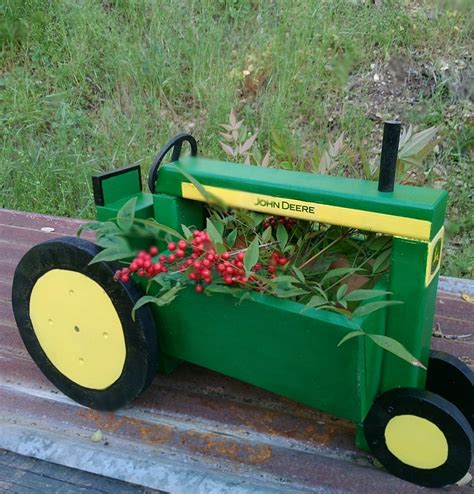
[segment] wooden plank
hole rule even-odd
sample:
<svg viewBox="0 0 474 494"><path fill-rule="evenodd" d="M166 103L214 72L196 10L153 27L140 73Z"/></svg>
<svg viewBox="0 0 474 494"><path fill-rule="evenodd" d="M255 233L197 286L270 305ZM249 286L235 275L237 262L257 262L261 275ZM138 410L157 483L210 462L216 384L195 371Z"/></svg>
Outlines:
<svg viewBox="0 0 474 494"><path fill-rule="evenodd" d="M44 450L35 446L41 431L51 435L51 459L60 463L64 461L62 454L53 455L56 442L62 438L70 443L68 461L78 447L79 437L90 449L91 459L100 450L106 459L115 454L128 454L128 448L141 452L140 458L154 461L161 472L171 471L170 478L184 465L192 465L202 478L208 478L211 471L231 477L230 485L239 485L246 478L253 482L263 482L265 489L256 488L255 492L267 492L267 483L277 488L275 492L309 491L372 492L400 492L420 492L424 490L395 478L372 466L371 456L354 447L354 425L331 417L287 399L196 366L184 364L169 376L158 376L147 391L130 408L114 414L100 413L79 406L59 393L40 372L25 350L18 334L11 308L11 283L15 268L22 255L35 243L62 235L74 235L80 221L0 210L0 419L5 427L12 426L31 435L31 450L21 440L11 442L9 448L30 455L42 455ZM462 334L473 329L472 305L455 295L439 294L436 317L445 334ZM0 461L0 492L38 492L40 471L33 470L37 477L24 479L25 475L2 477L6 465ZM473 358L474 342L433 338L433 346L459 356ZM69 476L60 477L49 474L48 492L68 492L67 488L55 491L62 479L68 482ZM110 445L97 445L88 439L91 433L101 428ZM77 465L87 469L87 457L78 459ZM40 232L43 224L56 229L51 233ZM446 491L466 492L465 488L452 487ZM87 486L78 480L73 483L79 489ZM98 487L93 485L86 492L100 491ZM115 492L126 492L117 487Z"/></svg>
<svg viewBox="0 0 474 494"><path fill-rule="evenodd" d="M86 472L41 460L20 455L0 449L0 493L23 493L27 492L36 493L60 494L69 493L74 494L78 493L99 494L118 494L159 493L164 492L131 484L121 481Z"/></svg>

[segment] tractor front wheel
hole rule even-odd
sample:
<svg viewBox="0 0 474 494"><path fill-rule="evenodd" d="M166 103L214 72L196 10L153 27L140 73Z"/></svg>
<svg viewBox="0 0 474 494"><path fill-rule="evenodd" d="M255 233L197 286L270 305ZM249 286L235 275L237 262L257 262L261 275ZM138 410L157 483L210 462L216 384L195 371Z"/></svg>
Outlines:
<svg viewBox="0 0 474 494"><path fill-rule="evenodd" d="M472 433L470 425L457 407L445 399L433 393L424 390L408 388L399 388L388 391L377 398L364 421L364 432L369 446L376 457L389 472L401 478L417 484L429 487L440 487L456 483L465 476L470 467L472 451Z"/></svg>

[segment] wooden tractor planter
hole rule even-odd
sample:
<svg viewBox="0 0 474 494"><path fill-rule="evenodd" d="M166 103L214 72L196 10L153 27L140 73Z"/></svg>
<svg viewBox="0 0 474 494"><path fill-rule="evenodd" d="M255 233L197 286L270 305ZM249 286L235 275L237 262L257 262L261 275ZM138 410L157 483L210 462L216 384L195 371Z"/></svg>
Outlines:
<svg viewBox="0 0 474 494"><path fill-rule="evenodd" d="M415 367L374 345L369 338L354 338L338 348L338 341L359 326L341 314L323 310L304 310L301 304L253 292L240 304L227 293L206 297L187 287L172 304L161 307L152 304L141 307L132 319L132 308L144 292L144 280L132 278L129 282L114 281L117 262L88 264L101 248L88 241L76 238L53 239L33 247L22 259L15 272L12 301L15 317L26 348L46 377L64 393L85 406L101 410L114 410L134 400L149 384L157 371L170 372L184 360L250 383L326 412L356 422L356 445L371 452L391 473L412 482L433 487L455 483L465 476L471 464L474 397L472 371L455 357L430 350L447 196L444 191L400 185L393 188L400 124L388 123L385 130L379 184L370 181L324 176L215 161L198 157L195 139L185 133L170 141L158 156L150 171L149 186L151 193L143 193L139 165L97 175L93 181L98 220L114 219L122 205L135 196L137 218L152 218L177 230L184 224L204 228L205 202L198 187L178 169L185 170L209 191L232 207L379 232L393 236L390 274L383 287L402 303L361 317L358 323L366 333L390 336L404 345L429 371ZM191 157L180 158L181 146L186 140L191 146ZM171 163L160 165L165 155L173 150Z"/></svg>

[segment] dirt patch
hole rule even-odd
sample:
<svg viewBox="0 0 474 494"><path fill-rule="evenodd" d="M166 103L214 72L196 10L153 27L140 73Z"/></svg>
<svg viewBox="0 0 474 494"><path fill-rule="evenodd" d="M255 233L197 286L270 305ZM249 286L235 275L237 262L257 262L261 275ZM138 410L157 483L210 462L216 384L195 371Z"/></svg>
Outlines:
<svg viewBox="0 0 474 494"><path fill-rule="evenodd" d="M389 118L402 118L414 108L421 101L431 97L437 91L442 91L443 96L449 97L454 100L463 99L473 103L474 99L472 60L467 50L456 59L449 61L439 60L435 63L430 61L414 60L403 57L395 57L386 62L376 62L371 64L368 71L352 75L349 79L348 86L348 100L357 102L366 108L367 117L374 121L379 121Z"/></svg>

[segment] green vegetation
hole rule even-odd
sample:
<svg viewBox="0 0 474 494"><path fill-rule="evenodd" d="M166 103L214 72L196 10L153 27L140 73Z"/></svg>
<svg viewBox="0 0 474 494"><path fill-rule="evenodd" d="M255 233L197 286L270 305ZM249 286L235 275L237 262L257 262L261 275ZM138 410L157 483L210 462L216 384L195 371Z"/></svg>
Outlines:
<svg viewBox="0 0 474 494"><path fill-rule="evenodd" d="M365 2L361 0L294 1L218 0L156 2L151 0L5 0L0 7L1 107L0 206L59 215L93 217L93 207L90 174L136 162L148 166L161 145L178 131L190 131L198 138L201 154L224 159L220 133L232 107L251 133L258 132L256 145L262 157L269 151L270 167L287 162L298 169L315 169L331 144L341 136L350 153L331 173L353 174L367 163L376 164L382 119L396 117L421 129L435 125L440 127L440 143L418 172L417 183L446 187L450 192L449 229L452 235L444 263L444 275L473 276L472 165L472 89L469 85L472 24L469 1L399 1Z"/></svg>

